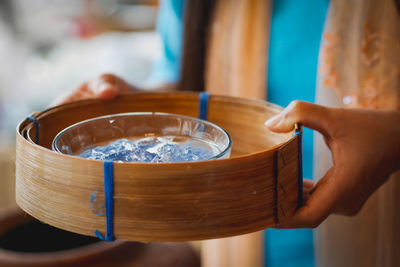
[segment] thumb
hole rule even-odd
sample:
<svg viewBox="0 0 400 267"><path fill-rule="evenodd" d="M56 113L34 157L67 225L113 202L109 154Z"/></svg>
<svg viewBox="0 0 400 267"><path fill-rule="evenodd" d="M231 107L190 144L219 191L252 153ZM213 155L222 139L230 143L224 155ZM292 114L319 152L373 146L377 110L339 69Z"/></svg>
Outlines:
<svg viewBox="0 0 400 267"><path fill-rule="evenodd" d="M111 83L106 82L102 82L93 90L97 97L101 99L111 99L115 97L119 92L119 88L115 85Z"/></svg>
<svg viewBox="0 0 400 267"><path fill-rule="evenodd" d="M292 101L281 113L273 117L264 123L270 130L275 132L282 133L293 131L295 123L299 123L309 128L316 130L320 132L324 135L326 135L329 129L329 125L331 121L331 109L329 108L307 102L299 101Z"/></svg>
<svg viewBox="0 0 400 267"><path fill-rule="evenodd" d="M119 92L118 84L113 80L106 80L101 77L90 81L85 84L86 86L86 90L87 90L89 94L91 94L97 98L104 99L111 99L115 97Z"/></svg>
<svg viewBox="0 0 400 267"><path fill-rule="evenodd" d="M120 78L115 75L111 74L103 74L98 77L94 79L87 82L87 90L97 98L104 99L111 99L123 91L130 91L130 86L124 81Z"/></svg>
<svg viewBox="0 0 400 267"><path fill-rule="evenodd" d="M310 196L306 201L304 205L297 210L292 219L288 222L278 227L282 228L315 228L325 219L331 214L335 206L338 202L343 191L342 186L335 181L339 180L343 180L333 167L331 168L319 182L318 182Z"/></svg>

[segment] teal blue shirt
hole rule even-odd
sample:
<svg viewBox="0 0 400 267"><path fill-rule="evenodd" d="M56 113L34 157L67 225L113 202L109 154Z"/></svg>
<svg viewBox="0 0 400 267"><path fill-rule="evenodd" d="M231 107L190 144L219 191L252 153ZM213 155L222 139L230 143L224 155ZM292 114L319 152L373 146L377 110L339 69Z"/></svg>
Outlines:
<svg viewBox="0 0 400 267"><path fill-rule="evenodd" d="M282 106L287 106L294 99L314 102L315 96L316 76L319 46L327 8L329 0L274 0L273 6L269 48L268 77L268 101L275 103ZM156 81L175 82L179 77L179 73L182 43L182 34L183 30L182 15L184 7L184 0L161 0L157 29L163 41L163 57L155 64L151 78ZM269 267L305 267L314 266L313 243L312 230L307 229L287 230L267 229L265 233L265 264ZM312 165L313 139L311 130L305 129L303 140L303 163L304 177L312 179Z"/></svg>

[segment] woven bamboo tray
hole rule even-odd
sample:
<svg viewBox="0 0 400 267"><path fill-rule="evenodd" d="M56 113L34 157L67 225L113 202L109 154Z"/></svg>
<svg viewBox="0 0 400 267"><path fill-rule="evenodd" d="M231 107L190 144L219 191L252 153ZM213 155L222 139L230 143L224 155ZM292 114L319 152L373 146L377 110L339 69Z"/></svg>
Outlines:
<svg viewBox="0 0 400 267"><path fill-rule="evenodd" d="M208 103L208 120L222 127L231 135L233 141L232 158L210 161L183 163L114 163L113 234L118 239L141 241L180 241L210 239L243 234L267 228L290 219L301 202L301 175L300 152L301 134L273 134L263 125L266 120L279 112L281 108L264 102L221 96L210 96ZM174 113L197 117L199 106L199 94L190 92L178 93L137 93L121 96L112 101L89 100L58 106L32 115L38 122L40 126L27 119L23 120L17 129L16 168L16 201L24 211L44 222L59 228L86 235L94 235L95 230L106 234L108 223L105 216L94 215L91 199L96 190L97 203L104 203L104 182L102 162L57 153L51 150L51 143L57 133L71 124L94 117L115 113L147 111Z"/></svg>

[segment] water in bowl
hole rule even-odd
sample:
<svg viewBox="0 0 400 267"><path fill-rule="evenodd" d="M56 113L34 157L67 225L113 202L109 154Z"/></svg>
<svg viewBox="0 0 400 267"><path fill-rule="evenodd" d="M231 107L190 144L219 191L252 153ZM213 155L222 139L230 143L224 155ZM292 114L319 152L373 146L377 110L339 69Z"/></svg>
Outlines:
<svg viewBox="0 0 400 267"><path fill-rule="evenodd" d="M221 151L212 143L196 138L185 136L148 136L137 139L120 139L112 141L105 145L103 144L98 144L98 145L86 150L79 154L80 157L96 160L105 160L121 162L148 162L152 163L173 162L182 162L208 160L219 154Z"/></svg>

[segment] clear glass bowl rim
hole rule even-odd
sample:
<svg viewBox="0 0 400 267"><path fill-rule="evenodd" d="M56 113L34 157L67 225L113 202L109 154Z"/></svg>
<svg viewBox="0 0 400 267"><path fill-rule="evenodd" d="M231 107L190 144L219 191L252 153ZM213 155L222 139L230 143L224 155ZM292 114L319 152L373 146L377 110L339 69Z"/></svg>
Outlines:
<svg viewBox="0 0 400 267"><path fill-rule="evenodd" d="M226 130L219 126L215 124L205 120L189 116L179 114L159 112L127 112L125 113L118 113L101 116L88 119L78 122L67 127L60 131L54 138L52 144L52 150L65 155L57 148L56 143L61 136L66 132L74 128L84 124L88 122L99 120L125 116L156 116L158 115L171 117L187 119L191 120L211 126L218 129L226 135L228 139L228 145L223 151L216 155L206 160L212 160L220 158L224 156L231 149L232 145L232 140L229 134ZM130 163L135 163L134 161ZM143 161L139 163L144 163Z"/></svg>

